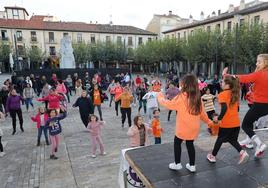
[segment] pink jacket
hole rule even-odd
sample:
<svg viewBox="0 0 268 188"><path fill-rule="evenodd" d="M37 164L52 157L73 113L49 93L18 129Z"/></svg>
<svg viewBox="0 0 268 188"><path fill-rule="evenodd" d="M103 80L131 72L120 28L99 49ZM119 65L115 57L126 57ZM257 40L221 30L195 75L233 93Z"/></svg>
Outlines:
<svg viewBox="0 0 268 188"><path fill-rule="evenodd" d="M136 147L140 146L140 136L138 128L136 125L132 125L129 129L127 133L128 137L129 135L130 142L130 146L132 147ZM145 146L149 145L148 134L152 132L152 128L150 128L146 123L145 125Z"/></svg>
<svg viewBox="0 0 268 188"><path fill-rule="evenodd" d="M36 99L39 101L48 101L49 103L49 104L48 108L51 109L59 109L60 107L60 100L64 99L64 97L60 95L54 95L50 94L47 96L42 98Z"/></svg>
<svg viewBox="0 0 268 188"><path fill-rule="evenodd" d="M98 121L94 123L90 122L88 124L87 128L89 131L91 136L100 136L101 132L101 129L104 124L104 122L102 121Z"/></svg>
<svg viewBox="0 0 268 188"><path fill-rule="evenodd" d="M37 124L36 123L36 128L38 128L39 129L41 125L41 121L40 114L39 112L35 117L31 117L32 121L36 122ZM46 122L49 117L47 113L44 113L44 121Z"/></svg>
<svg viewBox="0 0 268 188"><path fill-rule="evenodd" d="M66 94L67 92L67 90L63 82L62 84L58 84L56 88L56 90L59 94L60 93Z"/></svg>

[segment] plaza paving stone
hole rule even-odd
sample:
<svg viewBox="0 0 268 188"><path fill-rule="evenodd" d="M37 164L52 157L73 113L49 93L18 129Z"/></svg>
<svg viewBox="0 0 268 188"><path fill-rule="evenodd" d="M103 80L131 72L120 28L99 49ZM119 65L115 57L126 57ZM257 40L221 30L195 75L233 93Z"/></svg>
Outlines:
<svg viewBox="0 0 268 188"><path fill-rule="evenodd" d="M111 109L106 101L102 107L104 120L106 124L103 129L102 136L107 156L102 156L98 155L95 159L91 158L91 144L89 139L89 135L80 119L78 109L73 109L70 105L68 108L68 115L66 119L62 120L63 131L60 138L60 145L57 155L60 159L56 160L49 160L50 150L50 146L46 146L43 139L40 147L36 147L37 131L34 123L30 120L29 115L36 113L32 109L27 113L24 105L22 108L23 112L25 132L22 134L18 128L16 135L12 136L12 129L10 116L0 125L4 132L3 141L6 145L4 149L7 154L2 158L0 158L0 188L18 187L29 188L35 187L44 188L114 188L118 188L118 175L120 160L120 150L128 147L129 143L126 133L128 129L125 122L125 129L121 129L121 120L120 116L115 116L114 104ZM162 137L162 142L165 143L173 142L175 123L175 113L173 112L171 117L171 121L167 123L167 110L162 108L160 117L162 126L165 130ZM206 131L206 126L202 126L200 136L195 143L199 148L206 150L211 149L215 141L215 137L210 137ZM248 108L245 103L242 103L242 107L240 113L242 118ZM132 119L137 113L137 106L133 108ZM154 138L150 136L151 143L154 143ZM35 102L35 108L41 103ZM72 104L76 98L72 97ZM3 76L0 76L0 80L3 80ZM222 147L229 147L227 144ZM245 136L242 132L240 136Z"/></svg>

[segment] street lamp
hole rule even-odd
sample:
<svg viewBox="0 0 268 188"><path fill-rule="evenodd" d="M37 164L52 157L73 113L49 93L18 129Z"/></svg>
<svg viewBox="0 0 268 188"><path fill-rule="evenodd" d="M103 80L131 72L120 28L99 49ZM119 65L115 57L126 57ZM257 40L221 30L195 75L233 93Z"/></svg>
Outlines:
<svg viewBox="0 0 268 188"><path fill-rule="evenodd" d="M235 37L235 41L234 52L234 56L233 69L233 73L236 74L237 72L237 59L238 47L238 43L239 33L238 31L241 17L242 16L238 14L234 16L236 22Z"/></svg>

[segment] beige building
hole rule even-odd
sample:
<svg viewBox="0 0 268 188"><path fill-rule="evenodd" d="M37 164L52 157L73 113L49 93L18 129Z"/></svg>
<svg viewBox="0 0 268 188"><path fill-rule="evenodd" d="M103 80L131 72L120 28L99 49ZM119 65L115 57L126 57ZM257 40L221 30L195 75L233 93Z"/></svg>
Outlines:
<svg viewBox="0 0 268 188"><path fill-rule="evenodd" d="M22 55L23 51L26 47L30 48L38 45L46 54L48 56L52 56L59 55L61 38L66 35L70 36L74 43L78 42L95 43L98 41L109 41L124 44L128 48L136 48L140 45L149 41L157 38L157 34L138 28L131 26L104 24L89 24L81 22L65 22L59 21L53 16L34 15L29 19L26 9L19 7L5 7L5 11L0 12L0 32L1 30L0 41L10 43L14 49L17 47L19 56Z"/></svg>
<svg viewBox="0 0 268 188"><path fill-rule="evenodd" d="M202 29L209 32L218 28L221 32L225 31L229 31L233 30L237 26L243 25L245 23L268 23L268 2L262 2L255 0L249 3L245 3L245 1L241 0L240 5L236 7L234 5L230 5L228 11L223 13L219 10L217 16L214 11L211 15L206 18L205 19L203 11L200 16L200 20L195 22L191 23L163 32L166 38L171 38L184 39L193 34L195 30ZM224 67L224 63L218 64L220 63L213 63L209 66L205 63L202 65L197 65L201 67L196 67L192 68L189 63L184 62L180 62L178 67L178 71L183 74L183 73L191 71L193 69L205 74L211 75L215 73L214 71L222 69ZM248 71L247 67L243 64L237 64L237 71L240 72Z"/></svg>
<svg viewBox="0 0 268 188"><path fill-rule="evenodd" d="M232 30L237 24L241 25L246 22L249 23L258 23L262 22L264 23L268 23L268 2L261 2L257 0L249 3L245 3L245 1L241 0L239 7L234 7L234 5L230 5L228 11L223 13L219 10L217 16L215 12L214 12L209 16L205 19L204 18L203 12L201 12L200 19L201 20L181 26L175 28L164 32L165 37L184 38L192 34L194 30L201 29L208 31L215 30L217 27L222 32L226 30Z"/></svg>
<svg viewBox="0 0 268 188"><path fill-rule="evenodd" d="M179 16L172 13L172 11L168 11L170 12L166 15L165 13L164 15L154 14L153 18L152 19L149 23L146 28L146 30L155 33L157 33L159 38L163 38L164 36L163 32L167 31L189 23L190 21L191 23L191 19L187 19L179 17Z"/></svg>

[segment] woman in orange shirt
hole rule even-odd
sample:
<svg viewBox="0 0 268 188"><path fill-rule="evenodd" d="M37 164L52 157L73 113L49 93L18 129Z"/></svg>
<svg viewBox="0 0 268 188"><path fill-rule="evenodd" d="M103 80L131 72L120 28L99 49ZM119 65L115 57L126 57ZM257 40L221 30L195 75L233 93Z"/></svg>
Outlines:
<svg viewBox="0 0 268 188"><path fill-rule="evenodd" d="M253 147L252 140L256 143L255 157L261 157L263 154L267 146L260 139L253 130L253 123L259 119L259 118L268 114L268 58L268 54L260 54L257 58L256 67L255 72L245 75L236 75L239 79L240 83L252 83L253 85L252 93L253 99L253 104L246 114L243 120L242 124L242 128L247 135L246 139L240 142L240 146L245 146L251 148ZM227 74L228 68L224 68L223 75Z"/></svg>
<svg viewBox="0 0 268 188"><path fill-rule="evenodd" d="M239 110L240 87L239 82L233 76L228 76L223 79L222 86L223 91L218 95L218 101L221 107L221 111L219 117L216 116L212 119L216 122L220 121L219 126L220 126L217 140L216 141L212 153L207 154L207 159L211 162L216 163L216 156L221 146L225 142L229 142L240 154L240 158L238 164L246 162L249 156L245 150L242 150L242 148L238 142L238 137L240 129L240 122L238 110Z"/></svg>
<svg viewBox="0 0 268 188"><path fill-rule="evenodd" d="M196 172L195 161L195 154L194 141L198 136L200 129L200 119L204 121L207 125L212 125L213 123L208 117L206 113L202 104L200 92L198 86L198 82L196 76L190 74L185 76L182 80L182 84L181 93L171 100L165 99L164 94L160 93L158 95L158 100L160 104L170 110L176 110L178 114L176 117L176 131L174 141L174 148L175 162L169 164L169 168L173 170L178 170L182 169L181 160L181 143L186 140L186 145L188 152L190 163L186 163L186 168L191 172Z"/></svg>
<svg viewBox="0 0 268 188"><path fill-rule="evenodd" d="M102 95L103 95L101 90L98 85L99 84L95 84L94 87L93 91L92 89L90 96L91 94L91 98L93 102L93 112L95 112L95 107L97 107L99 113L100 119L102 122L103 120L102 115L101 104L103 101Z"/></svg>

